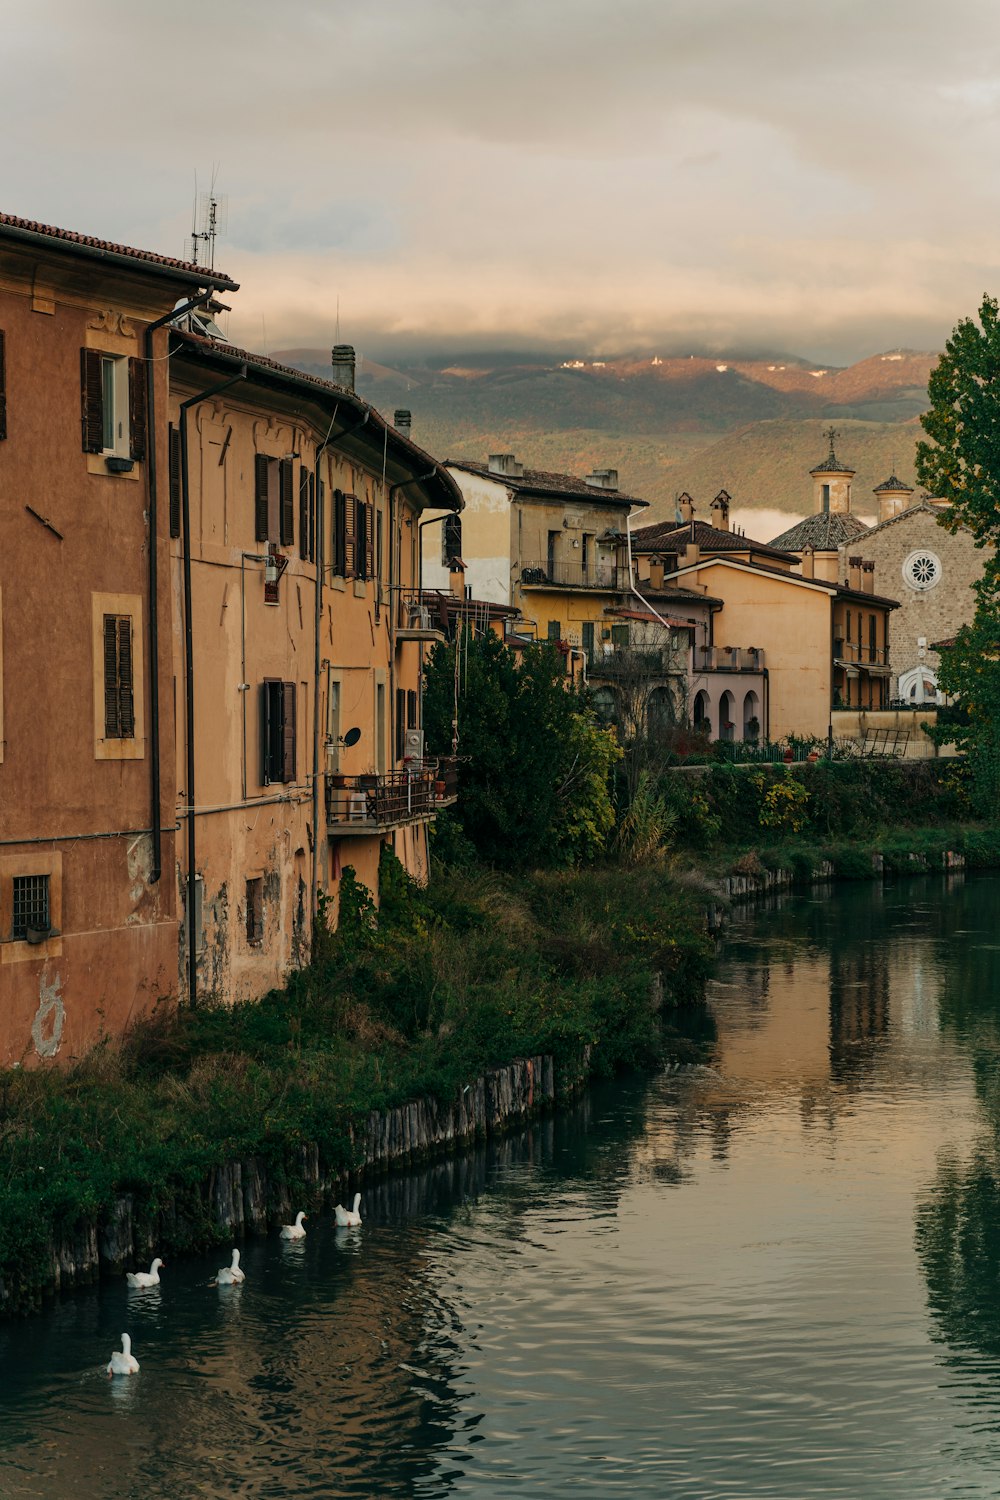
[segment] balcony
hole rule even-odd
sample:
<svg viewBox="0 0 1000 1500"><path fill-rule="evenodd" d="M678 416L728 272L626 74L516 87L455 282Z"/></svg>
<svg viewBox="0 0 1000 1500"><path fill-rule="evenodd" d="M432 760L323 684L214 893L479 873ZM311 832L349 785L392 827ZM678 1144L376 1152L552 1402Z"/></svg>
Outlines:
<svg viewBox="0 0 1000 1500"><path fill-rule="evenodd" d="M526 563L521 567L520 582L524 588L546 587L600 590L607 592L625 592L630 588L628 568L611 561L599 560L585 565L581 562L539 561Z"/></svg>
<svg viewBox="0 0 1000 1500"><path fill-rule="evenodd" d="M664 649L613 646L608 651L596 646L587 650L587 665L588 675L595 678L650 677L673 675L683 675L685 670L684 654Z"/></svg>
<svg viewBox="0 0 1000 1500"><path fill-rule="evenodd" d="M409 641L433 643L445 641L445 628L439 612L423 598L418 590L404 590L399 593L397 604L396 642Z"/></svg>
<svg viewBox="0 0 1000 1500"><path fill-rule="evenodd" d="M457 763L443 758L440 762L424 762L421 767L382 774L364 774L355 776L335 775L328 777L326 789L326 817L328 833L338 836L366 836L431 819L441 810L457 801Z"/></svg>
<svg viewBox="0 0 1000 1500"><path fill-rule="evenodd" d="M762 673L766 667L764 649L748 647L695 646L693 650L693 669L694 673L721 672Z"/></svg>
<svg viewBox="0 0 1000 1500"><path fill-rule="evenodd" d="M835 666L847 669L848 675L855 676L860 670L874 676L889 677L888 648L867 646L858 642L846 641L842 638L834 638L833 653Z"/></svg>

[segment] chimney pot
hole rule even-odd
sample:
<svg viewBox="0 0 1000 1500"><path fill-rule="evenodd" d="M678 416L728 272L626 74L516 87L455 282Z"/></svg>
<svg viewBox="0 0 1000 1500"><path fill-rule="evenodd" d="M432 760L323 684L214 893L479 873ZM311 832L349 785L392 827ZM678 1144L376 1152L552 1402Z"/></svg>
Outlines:
<svg viewBox="0 0 1000 1500"><path fill-rule="evenodd" d="M505 454L491 454L488 458L488 472L492 474L501 475L509 477L521 477L523 473L523 465L517 461L513 453Z"/></svg>
<svg viewBox="0 0 1000 1500"><path fill-rule="evenodd" d="M684 566L696 564L700 559L700 546L696 541L692 540L686 544L684 554Z"/></svg>
<svg viewBox="0 0 1000 1500"><path fill-rule="evenodd" d="M861 587L862 558L857 556L848 558L848 586L855 591L860 591Z"/></svg>
<svg viewBox="0 0 1000 1500"><path fill-rule="evenodd" d="M665 567L663 558L659 557L651 557L649 565L649 581L652 588L658 591L662 589L664 585L664 577Z"/></svg>
<svg viewBox="0 0 1000 1500"><path fill-rule="evenodd" d="M802 549L801 558L801 573L804 578L815 578L815 549L810 543Z"/></svg>
<svg viewBox="0 0 1000 1500"><path fill-rule="evenodd" d="M609 491L618 491L618 471L614 469L596 469L586 476L584 481L589 487Z"/></svg>
<svg viewBox="0 0 1000 1500"><path fill-rule="evenodd" d="M333 370L333 377L335 382L353 393L355 389L356 357L354 346L345 344L334 345L331 352L331 362Z"/></svg>
<svg viewBox="0 0 1000 1500"><path fill-rule="evenodd" d="M394 413L394 426L404 437L409 437L411 432L412 418L412 412L408 409L397 408Z"/></svg>
<svg viewBox="0 0 1000 1500"><path fill-rule="evenodd" d="M677 502L677 506L682 522L689 522L693 519L695 506L691 496L686 491L680 495Z"/></svg>
<svg viewBox="0 0 1000 1500"><path fill-rule="evenodd" d="M871 560L863 561L862 568L862 573L863 591L870 594L874 594L874 583L875 563Z"/></svg>

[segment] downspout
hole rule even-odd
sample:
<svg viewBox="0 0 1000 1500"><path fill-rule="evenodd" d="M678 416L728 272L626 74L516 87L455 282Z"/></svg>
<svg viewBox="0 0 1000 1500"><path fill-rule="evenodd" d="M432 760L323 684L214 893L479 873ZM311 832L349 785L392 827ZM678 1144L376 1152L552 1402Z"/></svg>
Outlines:
<svg viewBox="0 0 1000 1500"><path fill-rule="evenodd" d="M149 884L159 882L162 871L160 769L158 625L158 569L156 437L153 337L158 330L208 300L215 292L210 288L146 325L144 336L145 388L147 420L146 449L149 537L148 572L149 576L150 704L150 752L152 863Z"/></svg>
<svg viewBox="0 0 1000 1500"><path fill-rule="evenodd" d="M194 720L194 681L189 476L187 430L187 416L189 408L246 378L247 366L244 362L239 373L208 388L180 403L181 469L183 553L183 590L185 625L185 723L186 745L187 853L188 868L187 901L189 1004L193 1009L197 1002L197 952L195 926L196 850Z"/></svg>

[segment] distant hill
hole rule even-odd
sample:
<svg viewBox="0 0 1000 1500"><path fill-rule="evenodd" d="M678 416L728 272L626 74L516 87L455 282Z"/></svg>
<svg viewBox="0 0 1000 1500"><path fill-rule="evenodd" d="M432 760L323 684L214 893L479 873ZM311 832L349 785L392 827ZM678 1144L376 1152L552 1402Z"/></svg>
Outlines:
<svg viewBox="0 0 1000 1500"><path fill-rule="evenodd" d="M812 505L808 470L826 455L825 429L832 421L840 434L837 454L858 471L854 486L860 508L870 510L870 490L893 470L913 484L913 447L920 434L916 418L926 405L926 384L937 355L896 349L843 368L824 367L787 355L752 359L697 356L545 359L534 354L468 354L450 359L375 362L359 355L358 390L389 418L397 405L412 409L414 439L438 457L485 457L489 452L512 451L530 466L581 473L593 466L617 466L622 487L651 501L650 519L670 512L676 494L686 489L705 506L723 485L738 504L805 513ZM329 375L329 353L311 347L279 351L274 357L314 374Z"/></svg>

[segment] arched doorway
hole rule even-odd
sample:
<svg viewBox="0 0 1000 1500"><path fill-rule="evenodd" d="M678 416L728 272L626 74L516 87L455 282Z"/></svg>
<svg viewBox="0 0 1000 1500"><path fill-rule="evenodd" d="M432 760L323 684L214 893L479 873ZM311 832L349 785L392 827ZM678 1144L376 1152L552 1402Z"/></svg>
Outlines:
<svg viewBox="0 0 1000 1500"><path fill-rule="evenodd" d="M935 673L926 667L918 667L900 675L898 682L898 696L903 703L915 706L939 703L940 696Z"/></svg>
<svg viewBox="0 0 1000 1500"><path fill-rule="evenodd" d="M606 686L599 686L593 690L591 700L594 712L598 719L605 724L611 724L615 722L617 717L617 707L614 693L612 689Z"/></svg>
<svg viewBox="0 0 1000 1500"><path fill-rule="evenodd" d="M756 692L750 691L745 694L743 705L743 740L749 742L757 742L761 737L760 708L760 701Z"/></svg>
<svg viewBox="0 0 1000 1500"><path fill-rule="evenodd" d="M696 731L712 737L712 726L710 704L707 692L700 690L695 697L693 707L693 717L694 727Z"/></svg>
<svg viewBox="0 0 1000 1500"><path fill-rule="evenodd" d="M667 686L657 686L652 689L648 695L646 707L647 729L650 733L661 733L673 723L674 719L672 696Z"/></svg>
<svg viewBox="0 0 1000 1500"><path fill-rule="evenodd" d="M734 741L736 732L735 715L735 701L733 693L727 689L722 695L719 707L719 738L726 741Z"/></svg>

